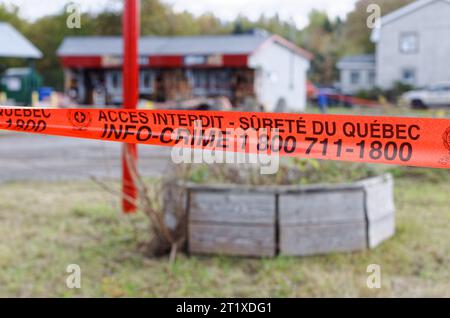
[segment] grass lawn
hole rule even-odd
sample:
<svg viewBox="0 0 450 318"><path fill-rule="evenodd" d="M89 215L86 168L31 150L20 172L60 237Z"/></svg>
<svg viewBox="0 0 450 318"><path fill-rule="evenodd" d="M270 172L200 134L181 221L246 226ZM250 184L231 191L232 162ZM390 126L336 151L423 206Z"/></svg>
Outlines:
<svg viewBox="0 0 450 318"><path fill-rule="evenodd" d="M139 251L138 244L146 239L146 220L142 215L122 216L118 210L118 200L91 182L11 183L0 185L0 297L25 296L55 296L157 297L180 296L266 297L341 296L450 296L450 177L445 171L444 178L404 176L396 178L397 235L374 250L363 252L299 258L251 259L224 257L186 257L181 254L171 266L166 259L147 259ZM382 266L382 288L374 291L366 287L366 268L371 262ZM65 284L67 264L79 264L82 272L82 288L77 290L67 288Z"/></svg>

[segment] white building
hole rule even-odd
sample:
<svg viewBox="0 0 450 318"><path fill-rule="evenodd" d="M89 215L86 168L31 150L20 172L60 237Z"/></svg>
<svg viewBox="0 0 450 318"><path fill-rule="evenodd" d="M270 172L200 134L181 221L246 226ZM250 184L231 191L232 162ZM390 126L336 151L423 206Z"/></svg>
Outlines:
<svg viewBox="0 0 450 318"><path fill-rule="evenodd" d="M376 80L375 59L375 55L355 55L353 56L347 56L343 58L338 62L337 66L340 71L340 87L343 93L352 95L362 90L369 90L373 88Z"/></svg>
<svg viewBox="0 0 450 318"><path fill-rule="evenodd" d="M279 36L260 31L249 34L213 36L156 37L142 37L139 42L140 84L140 97L160 101L173 100L201 96L227 96L235 106L241 106L249 98L254 99L268 111L300 111L306 107L306 75L312 55L308 52ZM99 86L106 88L106 102L121 105L122 95L121 71L122 57L122 39L118 37L67 37L57 51L65 70L65 89L76 89L78 102L91 105L93 91Z"/></svg>
<svg viewBox="0 0 450 318"><path fill-rule="evenodd" d="M385 89L391 88L395 82L402 82L417 87L425 86L440 82L450 81L450 0L419 0L381 17L379 27L372 32L371 39L376 44L376 52L373 59L376 79L374 84L379 87ZM337 67L341 70L342 85L347 93L353 93L359 89L359 84L348 80L348 72L361 73L359 77L363 77L362 73L367 71L369 64L359 65L357 61L350 63L339 63ZM353 59L350 57L345 57L341 62Z"/></svg>

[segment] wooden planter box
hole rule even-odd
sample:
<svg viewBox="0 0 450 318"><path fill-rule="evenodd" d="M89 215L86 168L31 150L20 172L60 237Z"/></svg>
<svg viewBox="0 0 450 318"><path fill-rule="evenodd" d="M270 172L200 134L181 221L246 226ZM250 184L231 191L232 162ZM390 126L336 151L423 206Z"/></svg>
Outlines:
<svg viewBox="0 0 450 318"><path fill-rule="evenodd" d="M395 209L393 199L393 179L389 174L350 184L298 186L260 187L233 185L184 185L187 191L186 210L188 214L187 232L188 252L198 254L241 255L246 256L307 255L360 250L374 247L393 235L395 231Z"/></svg>

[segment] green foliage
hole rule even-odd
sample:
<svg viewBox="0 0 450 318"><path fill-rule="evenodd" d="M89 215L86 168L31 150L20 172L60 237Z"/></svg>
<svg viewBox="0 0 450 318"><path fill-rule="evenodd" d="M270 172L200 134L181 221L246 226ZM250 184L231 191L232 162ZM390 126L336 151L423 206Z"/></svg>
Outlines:
<svg viewBox="0 0 450 318"><path fill-rule="evenodd" d="M406 92L415 88L412 85L406 84L400 81L396 81L391 89L383 90L377 87L373 89L369 90L361 90L357 92L356 96L360 98L368 99L373 100L377 100L381 96L382 96L392 103L396 103L401 95Z"/></svg>
<svg viewBox="0 0 450 318"><path fill-rule="evenodd" d="M216 164L212 165L204 164L188 165L183 169L174 170L176 179L196 183L203 184L210 183L258 185L294 185L320 183L345 183L359 180L377 175L378 173L372 165L353 163L326 161L314 159L294 158L281 159L279 171L273 175L262 175L258 167L252 166L252 167L240 165L236 166L224 164Z"/></svg>
<svg viewBox="0 0 450 318"><path fill-rule="evenodd" d="M393 91L399 95L410 90L414 89L414 86L410 85L411 84L406 84L400 81L396 81L393 86Z"/></svg>
<svg viewBox="0 0 450 318"><path fill-rule="evenodd" d="M446 169L434 169L415 167L393 167L388 170L394 177L399 178L408 178L411 180L416 180L419 182L435 183L446 182L450 182L450 170Z"/></svg>
<svg viewBox="0 0 450 318"><path fill-rule="evenodd" d="M26 22L22 20L19 16L19 7L15 5L10 5L0 4L0 21L3 22L7 22L13 25L20 31L24 31L26 24Z"/></svg>
<svg viewBox="0 0 450 318"><path fill-rule="evenodd" d="M371 100L378 100L379 97L385 95L385 91L384 93L383 90L377 87L374 88L370 90L361 90L357 92L355 96L359 98Z"/></svg>
<svg viewBox="0 0 450 318"><path fill-rule="evenodd" d="M236 21L236 22L233 29L233 34L243 34L245 31L243 26L241 22L240 21Z"/></svg>
<svg viewBox="0 0 450 318"><path fill-rule="evenodd" d="M325 12L314 10L309 14L309 25L301 31L301 39L299 44L306 48L314 54L314 58L311 62L311 67L310 78L314 83L328 84L332 84L337 77L337 70L335 66L338 54L338 47L336 44L338 40L339 30L341 26L340 20L331 21Z"/></svg>
<svg viewBox="0 0 450 318"><path fill-rule="evenodd" d="M396 81L391 89L387 90L383 92L383 96L385 96L388 101L395 103L402 94L415 88L412 85L406 84L400 81Z"/></svg>

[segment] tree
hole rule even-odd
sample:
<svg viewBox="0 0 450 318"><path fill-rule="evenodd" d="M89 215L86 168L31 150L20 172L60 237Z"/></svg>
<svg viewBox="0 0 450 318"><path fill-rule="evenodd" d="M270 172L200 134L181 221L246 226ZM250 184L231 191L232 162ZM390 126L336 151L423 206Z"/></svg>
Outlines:
<svg viewBox="0 0 450 318"><path fill-rule="evenodd" d="M243 25L241 21L236 21L234 25L233 32L231 33L236 34L241 34L245 33L245 31Z"/></svg>
<svg viewBox="0 0 450 318"><path fill-rule="evenodd" d="M0 21L9 23L15 27L15 28L21 32L25 30L27 23L26 21L22 20L19 16L19 7L15 5L10 5L8 6L4 4L0 4Z"/></svg>
<svg viewBox="0 0 450 318"><path fill-rule="evenodd" d="M315 83L327 84L331 85L337 77L337 72L335 67L337 54L336 35L340 26L340 21L331 21L326 13L318 10L312 10L309 15L309 25L303 29L301 33L301 38L300 45L304 47L315 55L311 63L310 78Z"/></svg>
<svg viewBox="0 0 450 318"><path fill-rule="evenodd" d="M356 4L355 9L347 15L343 28L341 36L342 42L341 46L342 46L341 50L343 54L349 54L372 53L374 52L374 44L370 40L371 29L366 26L368 14L367 11L367 7L371 4L376 4L380 6L382 16L389 13L414 1L415 0L359 0Z"/></svg>
<svg viewBox="0 0 450 318"><path fill-rule="evenodd" d="M45 16L28 25L24 33L28 39L38 47L43 53L44 57L36 62L36 67L39 73L43 75L44 81L44 85L52 86L59 90L62 90L63 82L62 68L57 54L57 50L65 37L70 36L91 35L102 34L109 35L104 30L100 30L97 17L86 13L81 15L82 27L79 29L75 28L71 29L66 26L66 22L69 15L64 7L59 13L52 15Z"/></svg>

